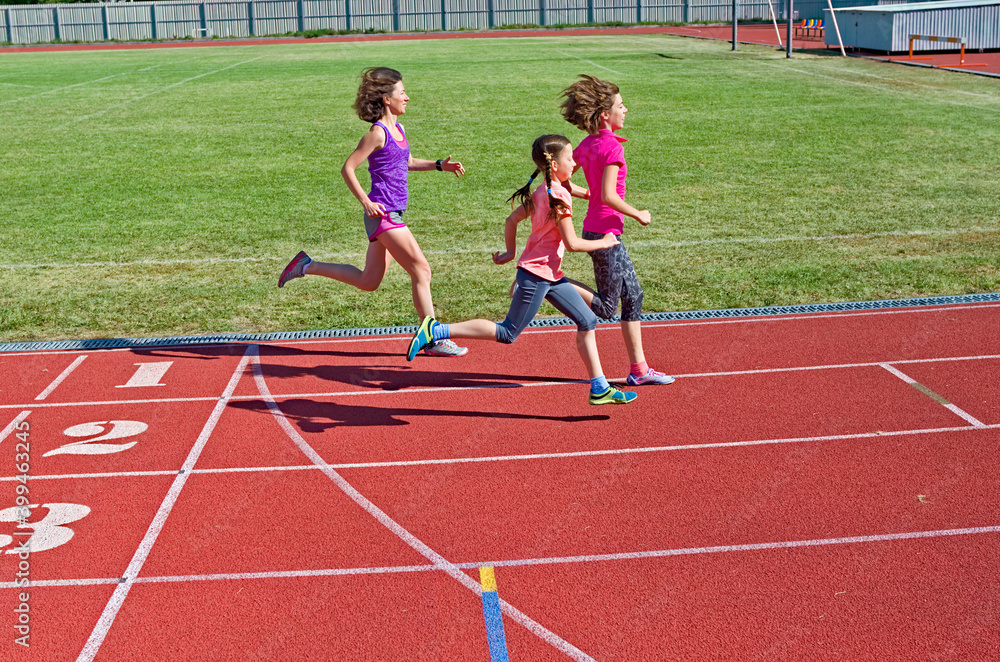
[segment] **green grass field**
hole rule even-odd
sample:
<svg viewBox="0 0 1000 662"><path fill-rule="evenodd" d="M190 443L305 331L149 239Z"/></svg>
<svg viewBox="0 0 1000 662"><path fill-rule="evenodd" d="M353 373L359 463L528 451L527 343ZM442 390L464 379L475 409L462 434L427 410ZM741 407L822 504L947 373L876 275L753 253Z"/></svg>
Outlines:
<svg viewBox="0 0 1000 662"><path fill-rule="evenodd" d="M339 167L367 128L351 111L359 70L376 63L401 69L411 101L404 121L415 157L459 159L469 172L459 180L443 172L411 172L408 221L431 263L438 319L503 318L514 265L494 266L488 253L501 248L507 196L531 174L530 143L540 133L565 133L575 144L584 136L558 115L558 92L582 72L617 81L627 105L628 201L654 215L648 228L629 221L625 236L646 291L645 310L652 312L1000 291L1000 80L861 60L802 54L788 61L779 50L672 37L633 36L474 39L42 53L0 52L0 341L364 327L416 323L407 275L396 265L377 293L364 293L321 277L298 280L278 291L275 280L287 260L302 248L321 259L360 263L367 245L358 205L340 178ZM577 253L567 258L566 273L592 283L590 258Z"/></svg>

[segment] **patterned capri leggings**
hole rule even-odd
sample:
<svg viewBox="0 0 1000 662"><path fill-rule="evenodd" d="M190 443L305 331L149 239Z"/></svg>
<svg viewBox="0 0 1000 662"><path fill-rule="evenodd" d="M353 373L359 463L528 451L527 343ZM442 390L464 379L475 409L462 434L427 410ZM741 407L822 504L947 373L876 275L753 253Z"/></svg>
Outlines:
<svg viewBox="0 0 1000 662"><path fill-rule="evenodd" d="M626 248L622 241L623 237L619 235L619 245L590 252L594 267L597 293L591 304L592 311L600 318L611 319L615 314L620 299L622 304L621 321L639 321L642 307L643 293L633 264ZM585 231L581 234L583 239L596 240L603 238L604 234Z"/></svg>

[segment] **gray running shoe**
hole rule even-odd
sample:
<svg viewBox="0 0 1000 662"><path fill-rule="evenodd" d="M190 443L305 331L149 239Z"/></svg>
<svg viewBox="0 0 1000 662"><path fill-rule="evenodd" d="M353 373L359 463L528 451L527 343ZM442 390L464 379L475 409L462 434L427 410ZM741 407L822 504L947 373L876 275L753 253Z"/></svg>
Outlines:
<svg viewBox="0 0 1000 662"><path fill-rule="evenodd" d="M304 251L300 251L289 263L285 268L279 278L278 287L281 288L290 280L303 277L305 267L313 261Z"/></svg>
<svg viewBox="0 0 1000 662"><path fill-rule="evenodd" d="M435 356L445 356L456 357L465 355L468 351L468 348L458 346L452 341L448 339L444 339L435 342L429 346L423 349L424 355Z"/></svg>

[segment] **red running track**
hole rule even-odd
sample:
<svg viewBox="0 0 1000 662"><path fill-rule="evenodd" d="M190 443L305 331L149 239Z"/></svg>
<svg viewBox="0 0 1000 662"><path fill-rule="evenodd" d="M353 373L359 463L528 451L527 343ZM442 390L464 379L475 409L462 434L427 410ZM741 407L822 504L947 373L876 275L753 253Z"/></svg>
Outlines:
<svg viewBox="0 0 1000 662"><path fill-rule="evenodd" d="M674 385L641 387L634 405L590 408L571 328L532 329L511 346L475 342L463 359L402 358L408 338L392 337L91 352L27 352L0 357L0 611L3 660L490 660L479 568L494 567L509 660L998 660L996 548L1000 540L1000 324L1000 303L644 324L649 362L678 376ZM626 358L619 330L611 325L598 333L604 363L612 377L623 376ZM31 505L23 527L15 520L18 495ZM20 559L17 546L27 539L32 549Z"/></svg>

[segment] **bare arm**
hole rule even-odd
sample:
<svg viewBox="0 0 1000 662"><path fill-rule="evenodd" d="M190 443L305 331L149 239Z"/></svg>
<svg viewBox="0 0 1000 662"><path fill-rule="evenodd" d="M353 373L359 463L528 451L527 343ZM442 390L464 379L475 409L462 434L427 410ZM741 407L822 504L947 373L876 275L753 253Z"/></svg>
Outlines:
<svg viewBox="0 0 1000 662"><path fill-rule="evenodd" d="M557 223L564 244L569 251L574 252L589 252L617 245L618 241L614 234L608 233L602 239L596 240L588 240L579 238L576 234L571 215L565 215L558 218Z"/></svg>
<svg viewBox="0 0 1000 662"><path fill-rule="evenodd" d="M581 199L589 199L590 192L589 189L578 186L570 180L568 180L562 183L569 191L572 196Z"/></svg>
<svg viewBox="0 0 1000 662"><path fill-rule="evenodd" d="M385 214L384 206L380 203L371 202L356 176L355 171L372 153L384 146L385 140L385 134L383 130L373 125L372 129L363 137L354 151L350 154L342 168L341 173L350 191L361 203L366 214L373 219Z"/></svg>
<svg viewBox="0 0 1000 662"><path fill-rule="evenodd" d="M435 170L437 167L437 160L431 160L414 158L411 154L408 163L408 170L413 171L422 171ZM457 177L466 172L461 162L451 160L450 154L446 159L441 159L441 170L449 172L453 172Z"/></svg>
<svg viewBox="0 0 1000 662"><path fill-rule="evenodd" d="M652 219L649 210L638 210L625 202L617 193L617 179L620 168L617 164L609 164L604 168L602 179L602 197L604 202L613 209L636 220L642 225L648 225Z"/></svg>
<svg viewBox="0 0 1000 662"><path fill-rule="evenodd" d="M512 211L505 221L505 251L502 253L498 251L493 253L493 260L497 265L506 263L514 259L516 252L516 242L517 224L529 216L524 207L525 206L521 205Z"/></svg>

